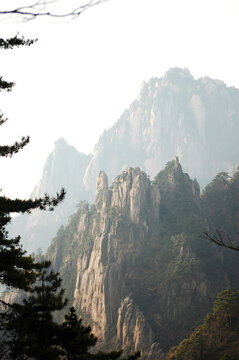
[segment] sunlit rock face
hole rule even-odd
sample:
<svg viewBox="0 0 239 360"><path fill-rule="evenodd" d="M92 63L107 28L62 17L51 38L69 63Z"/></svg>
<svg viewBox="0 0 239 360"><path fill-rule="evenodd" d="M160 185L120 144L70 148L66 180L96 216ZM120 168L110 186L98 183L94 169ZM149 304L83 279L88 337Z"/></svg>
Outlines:
<svg viewBox="0 0 239 360"><path fill-rule="evenodd" d="M78 152L74 147L67 144L65 140L61 138L55 144L54 151L49 155L43 170L42 177L40 181L31 194L31 198L38 198L42 196L46 193L52 196L56 196L56 193L60 191L63 186L67 193L64 201L57 206L53 212L46 211L35 210L30 214L19 216L13 219L9 228L11 236L21 235L23 246L30 252L35 251L40 248L45 251L61 225L66 223L70 215L76 211L76 207L78 202L87 198L82 181L83 175L92 155L86 155Z"/></svg>
<svg viewBox="0 0 239 360"><path fill-rule="evenodd" d="M177 155L184 169L203 186L211 180L214 175L220 171L228 171L238 162L239 154L239 144L238 140L239 126L239 90L227 87L222 81L211 79L207 77L195 80L187 69L172 68L161 78L154 78L143 84L138 99L133 102L112 128L104 132L95 148L94 155L87 168L84 178L84 183L87 189L95 189L95 178L102 169L108 174L110 184L116 175L120 173L129 166L138 166L153 178L163 168L165 164Z"/></svg>
<svg viewBox="0 0 239 360"><path fill-rule="evenodd" d="M163 168L167 162L177 156L184 169L192 178L196 177L201 186L206 185L218 172L229 171L232 175L239 160L239 90L227 87L222 81L211 79L207 77L195 80L187 69L172 68L161 78L154 78L143 84L138 97L122 115L113 127L103 133L95 147L93 156L80 153L62 139L57 141L54 152L50 154L43 171L42 179L33 191L32 196L41 196L46 192L54 196L61 187L65 187L67 194L65 201L52 213L44 213L35 210L31 216L22 216L14 220L10 230L13 235L21 234L24 247L29 251L35 251L39 248L46 249L59 226L66 223L69 216L75 211L77 203L82 200L94 201L96 185L95 180L101 170L107 174L109 187L115 177L130 166L139 167L152 178ZM133 214L132 209L128 211L130 218L140 219L138 213ZM136 194L131 193L130 204L134 203ZM121 202L119 193L113 201ZM100 206L101 196L96 200L96 206ZM133 181L142 181L140 177ZM103 195L106 189L102 188Z"/></svg>
<svg viewBox="0 0 239 360"><path fill-rule="evenodd" d="M225 288L239 286L239 281L234 269L238 266L238 257L236 252L228 253L226 249L216 248L206 240L202 239L203 229L212 229L229 224L232 229L233 223L238 228L239 201L233 202L238 191L239 172L229 181L223 173L207 188L201 197L198 182L182 171L181 165L177 157L157 175L153 184L146 173L138 168L129 168L116 177L113 183L109 188L107 174L101 170L96 180L95 205L89 205L85 202L80 203L77 213L73 215L66 228L61 228L51 244L47 255L51 260L55 269L61 273L66 295L86 322L91 325L94 333L99 339L99 347L107 350L124 348L126 354L141 350L143 358L152 359L162 358L164 352L188 335L192 326L199 324L205 315L209 312L218 292ZM222 195L228 199L225 213L218 208Z"/></svg>
<svg viewBox="0 0 239 360"><path fill-rule="evenodd" d="M63 275L63 287L68 283L66 293L71 299L77 309L92 326L94 334L99 338L99 343L105 345L108 349L124 347L125 353L136 351L142 351L144 355L148 352L155 341L152 329L143 311L138 305L134 295L128 284L130 273L141 259L149 236L155 239L155 228L153 224L158 227L160 196L158 188L150 183L148 176L138 168L130 168L116 178L111 188L108 187L108 177L101 171L96 181L95 206L87 206L82 202L73 222L75 231L66 240L64 232L56 237L48 252L54 267L60 270ZM159 354L158 350L152 353L153 358ZM64 248L59 244L64 242Z"/></svg>

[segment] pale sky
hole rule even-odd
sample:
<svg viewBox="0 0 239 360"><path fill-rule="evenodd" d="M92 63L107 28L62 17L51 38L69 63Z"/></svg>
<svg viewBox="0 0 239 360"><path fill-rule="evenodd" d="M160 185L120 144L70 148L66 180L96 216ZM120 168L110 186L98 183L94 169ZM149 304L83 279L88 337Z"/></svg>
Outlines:
<svg viewBox="0 0 239 360"><path fill-rule="evenodd" d="M10 120L1 127L0 138L1 144L10 144L25 135L30 135L32 143L11 159L1 159L1 175L0 186L3 190L2 194L13 197L28 197L34 187L40 179L43 167L48 154L53 150L55 140L62 137L81 152L91 153L102 132L113 125L123 112L138 95L141 83L152 77L162 77L171 66L187 67L195 78L206 76L222 80L229 86L239 87L239 49L238 45L239 23L239 0L109 0L108 2L90 9L82 14L78 19L70 22L63 21L53 22L48 19L37 19L23 24L9 19L0 22L1 37L14 36L18 32L26 37L40 39L30 47L5 51L1 49L0 58L1 76L7 80L17 82L15 87L11 93L0 93L0 109ZM69 5L72 0L66 0Z"/></svg>

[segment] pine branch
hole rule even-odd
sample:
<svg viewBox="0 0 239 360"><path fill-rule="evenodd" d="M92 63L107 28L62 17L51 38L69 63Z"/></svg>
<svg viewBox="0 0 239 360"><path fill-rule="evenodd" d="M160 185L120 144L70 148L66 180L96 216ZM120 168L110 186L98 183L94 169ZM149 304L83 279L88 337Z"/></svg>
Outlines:
<svg viewBox="0 0 239 360"><path fill-rule="evenodd" d="M18 35L15 36L6 40L2 38L0 38L0 48L7 50L8 49L12 49L15 47L25 46L29 46L33 44L33 43L37 41L37 39L27 39L26 41L24 37L18 37Z"/></svg>
<svg viewBox="0 0 239 360"><path fill-rule="evenodd" d="M8 145L0 146L0 157L12 157L12 155L18 152L28 144L30 140L29 136L25 136L27 137L22 137L21 142L15 142L13 145L9 146ZM3 119L2 123L0 123L0 125L6 121L6 119Z"/></svg>
<svg viewBox="0 0 239 360"><path fill-rule="evenodd" d="M3 117L5 115L1 114L0 115L0 126L4 124L8 119Z"/></svg>
<svg viewBox="0 0 239 360"><path fill-rule="evenodd" d="M31 199L27 200L23 200L17 199L13 200L5 197L0 197L0 213L10 213L15 212L19 213L19 212L23 213L27 212L28 213L32 210L38 208L41 210L46 210L53 211L55 206L65 198L66 193L64 189L65 188L62 188L60 193L56 193L56 197L51 197L45 193L44 197L37 199L33 200Z"/></svg>
<svg viewBox="0 0 239 360"><path fill-rule="evenodd" d="M2 79L2 77L0 77L0 91L4 90L9 92L10 90L11 92L12 88L15 84L14 82L8 82Z"/></svg>

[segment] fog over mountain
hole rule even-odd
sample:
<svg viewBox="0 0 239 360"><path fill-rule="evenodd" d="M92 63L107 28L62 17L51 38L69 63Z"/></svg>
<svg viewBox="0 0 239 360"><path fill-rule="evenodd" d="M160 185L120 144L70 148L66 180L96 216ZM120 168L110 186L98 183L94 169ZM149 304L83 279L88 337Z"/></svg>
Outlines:
<svg viewBox="0 0 239 360"><path fill-rule="evenodd" d="M31 195L32 198L37 198L41 196L46 192L51 195L55 195L58 190L58 193L63 186L67 190L67 195L63 203L60 203L53 212L34 210L31 214L21 215L13 219L10 228L10 233L14 235L21 234L23 244L26 249L31 252L40 248L45 251L60 225L66 223L69 216L76 211L76 206L80 199L84 199L85 195L85 191L82 180L84 173L92 155L87 155L80 153L72 146L68 145L64 139L59 139L55 144L55 149L47 158L39 184L36 186Z"/></svg>
<svg viewBox="0 0 239 360"><path fill-rule="evenodd" d="M173 68L167 72L163 78L152 78L148 83L143 83L138 97L123 114L112 128L104 132L95 148L92 160L87 168L84 178L84 183L87 189L95 188L95 179L102 168L108 174L110 183L114 177L129 166L138 166L152 177L156 175L163 168L165 164L177 155L183 167L191 177L196 177L201 185L205 186L218 171L229 170L239 161L239 145L237 137L239 129L239 89L229 88L221 81L211 79L207 77L195 80L187 69Z"/></svg>
<svg viewBox="0 0 239 360"><path fill-rule="evenodd" d="M228 87L221 81L208 78L194 79L187 69L172 68L161 78L152 78L147 83L143 83L138 97L122 115L115 125L103 133L95 147L93 155L85 155L80 153L62 139L57 141L54 152L50 155L44 168L42 178L31 196L39 196L45 192L54 195L63 185L68 193L66 199L53 214L36 212L29 216L21 216L14 220L10 230L12 234L21 234L24 246L30 251L41 247L44 251L50 243L51 239L61 224L65 224L70 214L74 212L80 200L87 200L92 203L94 198L96 178L101 170L107 173L110 184L117 175L130 166L138 166L153 178L165 165L177 155L184 169L192 178L196 177L201 186L206 185L219 171L227 171L232 172L239 160L239 89Z"/></svg>

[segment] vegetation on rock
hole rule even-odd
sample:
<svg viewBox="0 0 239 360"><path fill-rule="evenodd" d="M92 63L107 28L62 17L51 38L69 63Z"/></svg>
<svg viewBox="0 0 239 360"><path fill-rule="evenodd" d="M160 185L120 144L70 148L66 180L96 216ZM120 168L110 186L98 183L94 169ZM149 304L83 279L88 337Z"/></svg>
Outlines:
<svg viewBox="0 0 239 360"><path fill-rule="evenodd" d="M167 360L237 360L239 352L239 344L238 340L239 334L239 291L228 289L221 292L214 303L212 314L208 314L205 318L203 324L195 329L189 338L184 340L176 347L172 348L167 356Z"/></svg>
<svg viewBox="0 0 239 360"><path fill-rule="evenodd" d="M200 198L199 184L184 173L177 159L167 164L166 168L157 175L151 185L146 174L137 169L129 169L116 178L112 188L104 188L100 208L83 206L73 217L69 223L56 237L49 250L48 254L56 269L61 272L67 294L70 298L70 304L74 303L78 310L93 326L93 332L106 333L108 346L126 346L132 350L134 346L128 334L119 339L120 329L116 327L122 322L124 329L134 329L128 318L116 317L128 296L143 315L144 326L152 336L153 341L159 343L160 348L166 351L190 334L191 328L196 327L211 310L213 302L219 292L228 287L239 288L238 276L234 269L238 266L238 255L223 248L216 248L209 242L203 238L203 229L213 230L219 226L223 228L223 217L218 215L220 199L224 196L227 205L225 209L225 229L232 225L232 229L236 229L238 222L238 177L237 172L231 180L224 174L219 175L204 191ZM147 341L151 341L149 337L146 341L146 336L141 346L146 347ZM103 316L105 322L99 322Z"/></svg>
<svg viewBox="0 0 239 360"><path fill-rule="evenodd" d="M100 352L92 354L89 349L96 345L97 339L91 332L91 327L82 325L82 319L78 319L75 308L71 307L68 314L65 315L65 321L62 323L57 323L54 319L55 312L64 309L68 301L64 297L64 291L61 287L61 279L57 273L50 269L50 262L44 261L41 265L41 269L35 285L30 290L21 303L12 303L9 311L5 313L5 342L4 337L1 346L6 349L7 359L21 360L23 359L50 360L57 360L61 359L72 360L86 359L93 360L114 360L120 357L122 353L122 350L106 353ZM128 360L134 360L141 354L135 353Z"/></svg>

